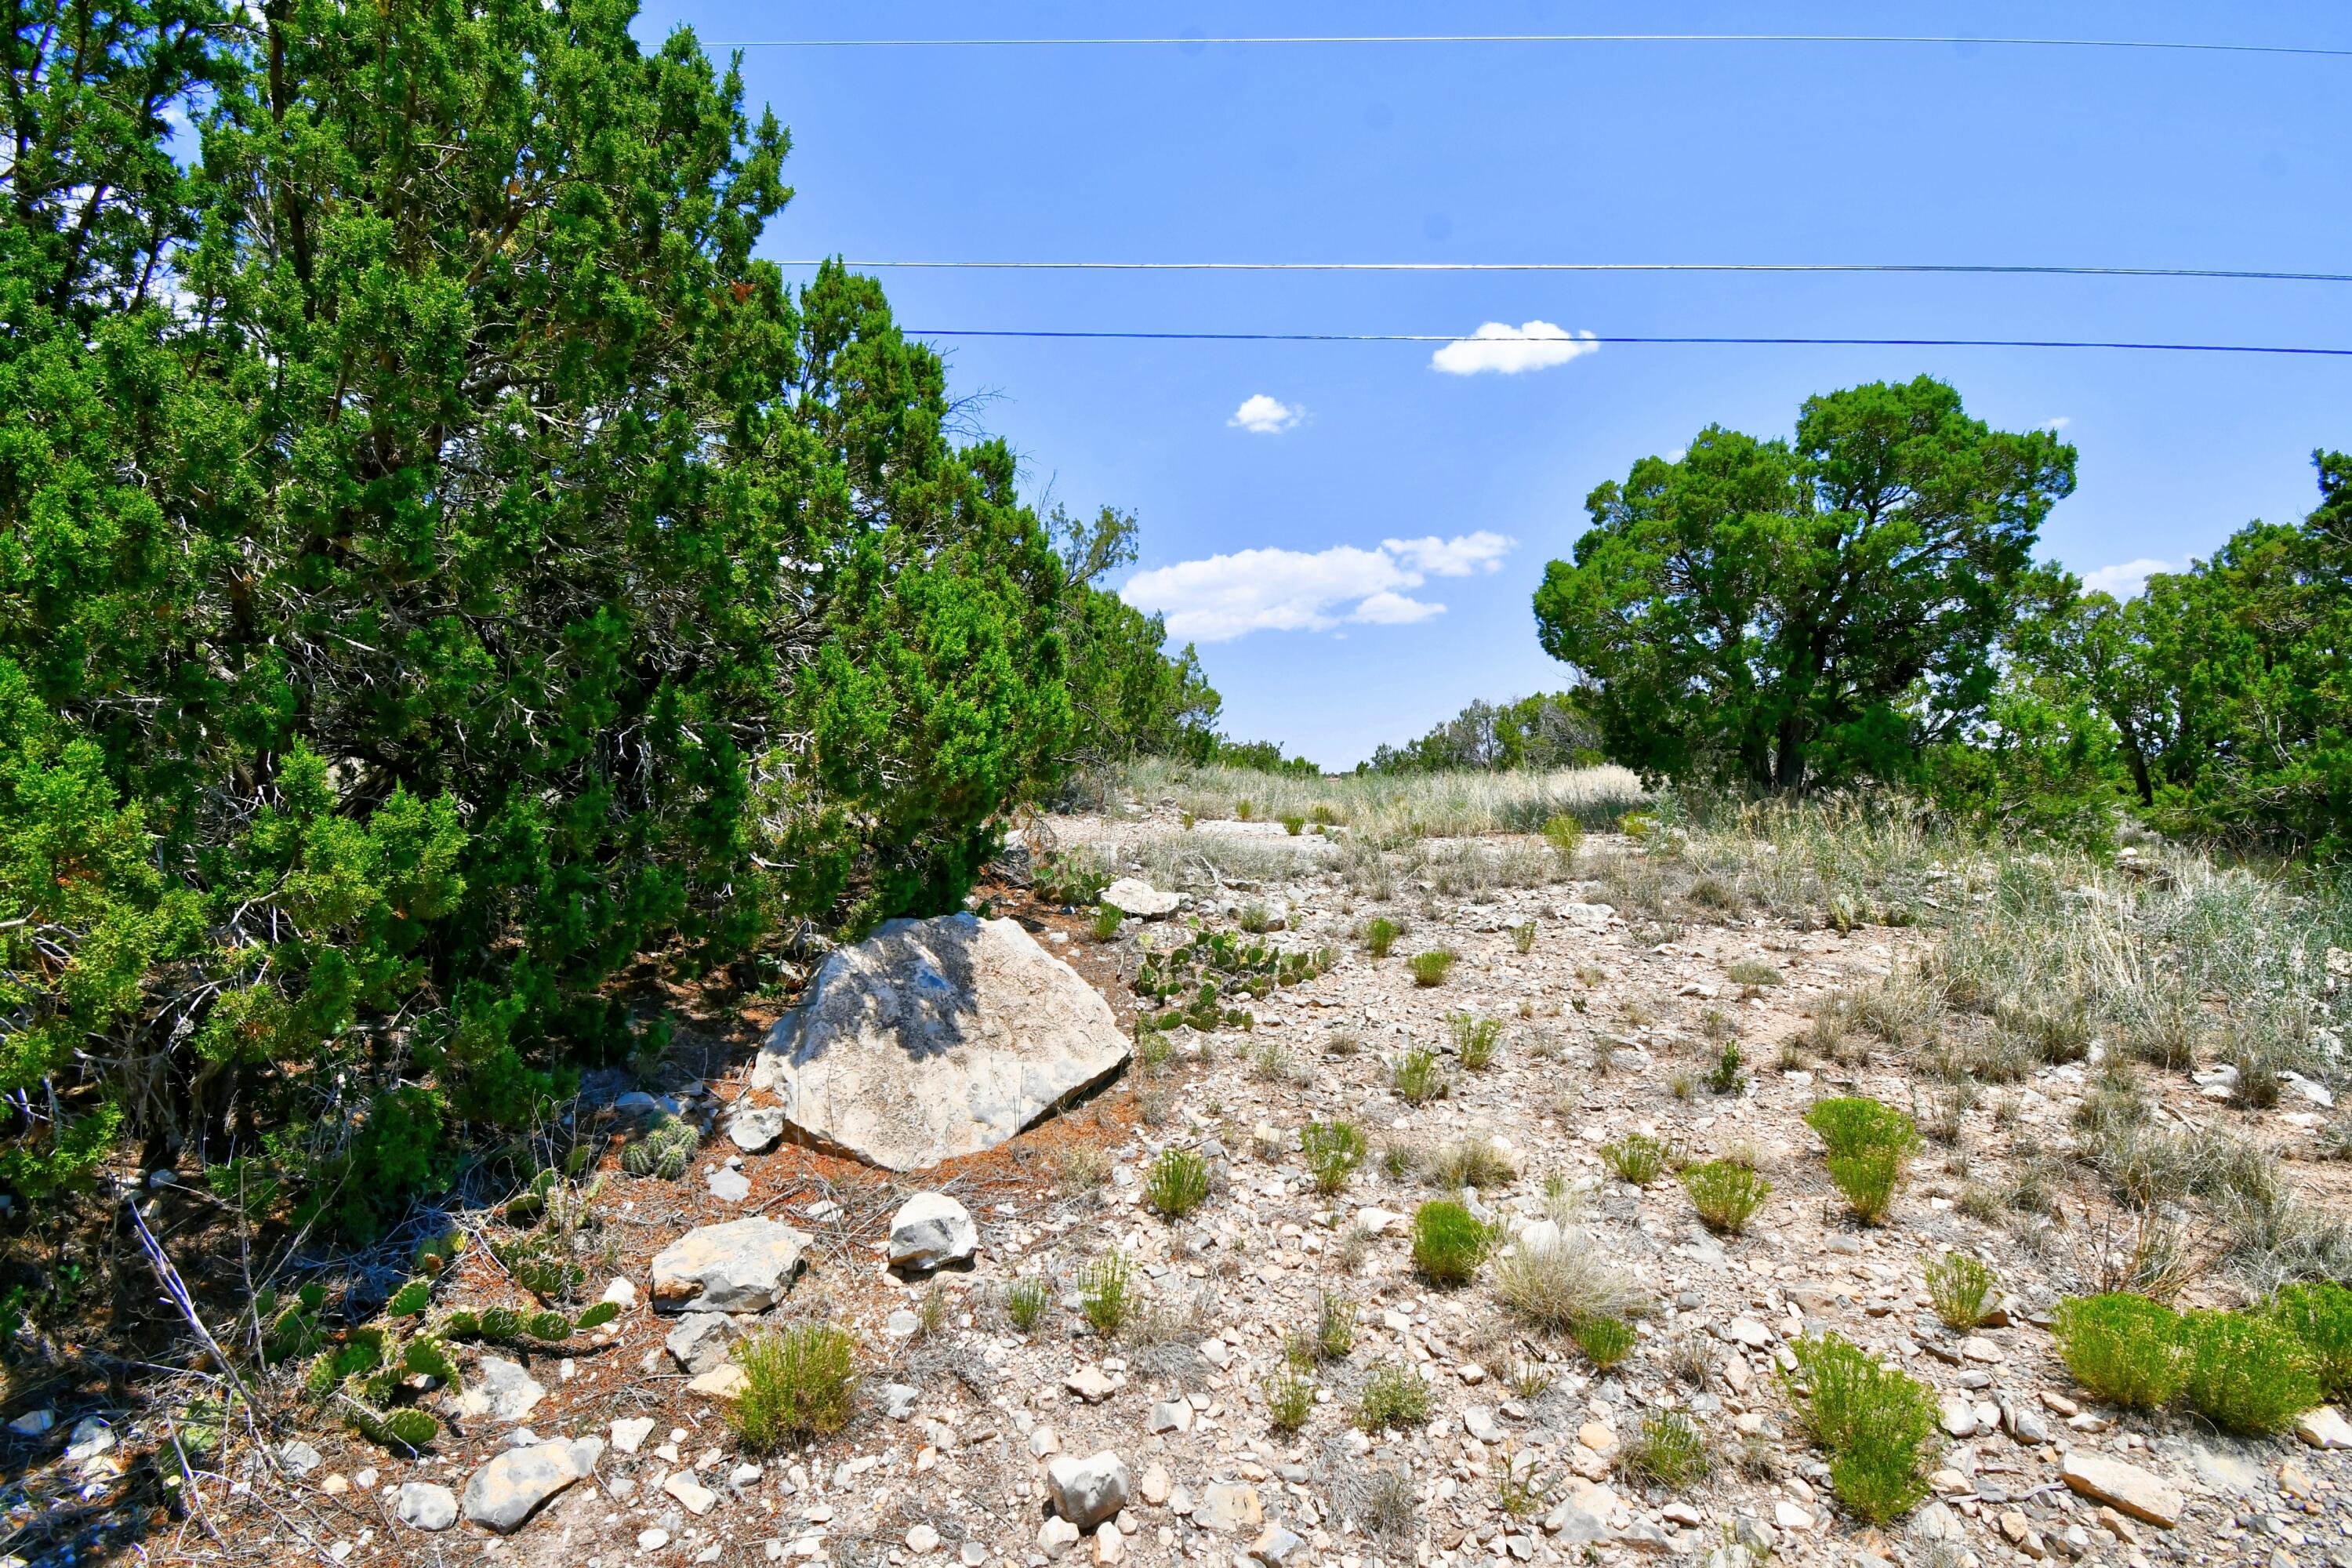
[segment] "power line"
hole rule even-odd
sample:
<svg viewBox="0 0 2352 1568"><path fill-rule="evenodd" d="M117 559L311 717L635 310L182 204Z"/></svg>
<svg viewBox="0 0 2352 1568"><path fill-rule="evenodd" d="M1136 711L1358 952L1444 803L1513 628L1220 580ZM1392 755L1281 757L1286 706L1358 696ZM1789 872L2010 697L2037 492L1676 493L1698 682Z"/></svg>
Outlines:
<svg viewBox="0 0 2352 1568"><path fill-rule="evenodd" d="M1086 261L1043 260L858 259L842 263L851 268L1139 272L1607 273L1916 274L2109 277L2352 283L2352 274L2258 269L2016 264L1906 263L1633 262L1451 262ZM781 267L823 266L824 258L779 261Z"/></svg>
<svg viewBox="0 0 2352 1568"><path fill-rule="evenodd" d="M1810 45L1947 45L2240 54L2320 58L2352 58L2352 48L2150 39L1929 35L1584 33L1580 34L1387 35L747 39L719 42L712 47L733 48L837 48L867 49L969 47L1007 48L1024 47L1202 47L1213 45L1306 46L1338 45L1371 46L1411 45L1735 43Z"/></svg>
<svg viewBox="0 0 2352 1568"><path fill-rule="evenodd" d="M906 335L920 338L937 337L1168 342L1381 343L1555 344L1788 346L1876 346L2090 350L2340 357L2352 357L2352 347L2084 340L2052 340L1892 337L1579 334L1571 335L1356 333L1102 331L1003 329L907 329Z"/></svg>

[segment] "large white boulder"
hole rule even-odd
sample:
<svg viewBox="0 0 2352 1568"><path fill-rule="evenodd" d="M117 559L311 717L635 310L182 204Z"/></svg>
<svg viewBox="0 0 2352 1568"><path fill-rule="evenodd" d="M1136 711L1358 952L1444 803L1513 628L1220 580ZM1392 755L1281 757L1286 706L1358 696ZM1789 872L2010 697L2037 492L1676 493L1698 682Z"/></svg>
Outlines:
<svg viewBox="0 0 2352 1568"><path fill-rule="evenodd" d="M1110 1079L1125 1066L1130 1048L1108 1003L1066 963L1049 954L1015 921L961 915L887 921L866 940L828 955L803 1003L775 1025L759 1059L752 1083L777 1095L794 1136L803 1142L891 1170L919 1169L993 1147L1043 1119L1069 1099Z"/></svg>

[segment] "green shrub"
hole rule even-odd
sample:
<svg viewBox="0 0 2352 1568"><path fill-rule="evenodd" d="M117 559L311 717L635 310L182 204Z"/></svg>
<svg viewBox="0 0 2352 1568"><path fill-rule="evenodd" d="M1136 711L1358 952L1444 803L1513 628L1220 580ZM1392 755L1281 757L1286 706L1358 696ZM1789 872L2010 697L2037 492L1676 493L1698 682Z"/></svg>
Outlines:
<svg viewBox="0 0 2352 1568"><path fill-rule="evenodd" d="M838 1432L851 1416L857 1379L854 1364L855 1339L848 1331L827 1324L803 1323L779 1331L762 1330L738 1342L732 1353L744 1376L737 1398L721 1405L725 1419L746 1451L764 1454L793 1441Z"/></svg>
<svg viewBox="0 0 2352 1568"><path fill-rule="evenodd" d="M1725 1234L1740 1235L1770 1191L1770 1184L1754 1171L1727 1160L1715 1160L1683 1172L1681 1179L1703 1222L1711 1229Z"/></svg>
<svg viewBox="0 0 2352 1568"><path fill-rule="evenodd" d="M1371 1369L1360 1392L1356 1414L1356 1424L1368 1434L1416 1426L1427 1418L1432 1398L1429 1384L1412 1368L1398 1363L1383 1363Z"/></svg>
<svg viewBox="0 0 2352 1568"><path fill-rule="evenodd" d="M1571 1331L1572 1337L1595 1367L1605 1371L1622 1363L1635 1346L1638 1336L1633 1325L1621 1318L1611 1316L1591 1316L1579 1321Z"/></svg>
<svg viewBox="0 0 2352 1568"><path fill-rule="evenodd" d="M1706 1476L1712 1465L1703 1436L1688 1417L1677 1410L1645 1410L1639 1431L1627 1445L1618 1465L1631 1480L1677 1491L1685 1490Z"/></svg>
<svg viewBox="0 0 2352 1568"><path fill-rule="evenodd" d="M1370 955L1376 960L1384 960L1390 953L1402 931L1395 922L1384 917L1375 917L1365 925L1363 936Z"/></svg>
<svg viewBox="0 0 2352 1568"><path fill-rule="evenodd" d="M1926 1278L1931 1300L1939 1318L1950 1328L1965 1331L1981 1324L1993 1308L1999 1279L1990 1268L1973 1257L1955 1251L1926 1265Z"/></svg>
<svg viewBox="0 0 2352 1568"><path fill-rule="evenodd" d="M1601 1152L1605 1163L1619 1179L1635 1186L1646 1186L1662 1174L1669 1160L1669 1146L1663 1141L1647 1133L1629 1133L1604 1146Z"/></svg>
<svg viewBox="0 0 2352 1568"><path fill-rule="evenodd" d="M1412 1047L1390 1060L1391 1089L1401 1100L1417 1105L1446 1093L1446 1084L1437 1054L1425 1047Z"/></svg>
<svg viewBox="0 0 2352 1568"><path fill-rule="evenodd" d="M1004 1308L1008 1317L1017 1331L1024 1335L1033 1331L1045 1317L1052 1303L1053 1294L1050 1283L1041 1276L1026 1275L1009 1282L1004 1294Z"/></svg>
<svg viewBox="0 0 2352 1568"><path fill-rule="evenodd" d="M1170 1218L1181 1218L1192 1213L1209 1197L1212 1178L1206 1160L1197 1152L1171 1146L1163 1149L1150 1165L1145 1183L1145 1198L1156 1211Z"/></svg>
<svg viewBox="0 0 2352 1568"><path fill-rule="evenodd" d="M1741 960L1727 966L1727 975L1734 983L1746 987L1769 987L1784 984L1784 977L1779 970L1770 964L1759 961Z"/></svg>
<svg viewBox="0 0 2352 1568"><path fill-rule="evenodd" d="M1799 1423L1809 1436L1831 1457L1831 1488L1848 1510L1869 1523L1882 1524L1904 1513L1927 1494L1926 1469L1937 1430L1938 1415L1933 1389L1900 1372L1880 1364L1875 1358L1840 1336L1828 1334L1800 1340L1790 1347L1798 1366L1791 1382L1803 1387L1805 1397L1797 1406Z"/></svg>
<svg viewBox="0 0 2352 1568"><path fill-rule="evenodd" d="M1563 862L1572 862L1580 846L1583 835L1582 824L1577 817L1559 813L1549 818L1544 825L1543 835L1547 842Z"/></svg>
<svg viewBox="0 0 2352 1568"><path fill-rule="evenodd" d="M1097 906L1092 918L1090 934L1096 942L1108 942L1114 939L1125 918L1122 911L1107 904Z"/></svg>
<svg viewBox="0 0 2352 1568"><path fill-rule="evenodd" d="M2283 1431L2299 1414L2319 1403L2323 1393L2305 1344L2291 1330L2265 1314L2198 1310L2185 1314L2180 1324L2187 1369L2181 1396L2188 1408L2226 1432L2253 1436Z"/></svg>
<svg viewBox="0 0 2352 1568"><path fill-rule="evenodd" d="M2055 1313L2053 1330L2060 1355L2075 1379L2097 1398L2132 1409L2156 1409L2178 1397L2189 1374L2179 1314L2145 1297L2121 1292L2063 1300Z"/></svg>
<svg viewBox="0 0 2352 1568"><path fill-rule="evenodd" d="M2352 1398L2352 1290L2333 1282L2286 1285L2278 1291L2268 1310L2274 1320L2302 1341L2312 1360L2313 1369L2326 1397L2336 1400Z"/></svg>
<svg viewBox="0 0 2352 1568"><path fill-rule="evenodd" d="M1450 1015L1448 1020L1457 1058L1465 1068L1471 1070L1483 1070L1492 1065L1499 1049L1503 1026L1498 1020L1479 1018L1465 1012Z"/></svg>
<svg viewBox="0 0 2352 1568"><path fill-rule="evenodd" d="M1356 1303L1353 1298L1340 1292L1324 1291L1319 1294L1314 1352L1316 1359L1322 1361L1343 1361L1352 1351L1354 1343Z"/></svg>
<svg viewBox="0 0 2352 1568"><path fill-rule="evenodd" d="M1313 1378L1297 1370L1286 1367L1267 1378L1262 1385L1270 1424L1276 1431L1286 1434L1297 1432L1303 1427L1313 1408L1317 1384Z"/></svg>
<svg viewBox="0 0 2352 1568"><path fill-rule="evenodd" d="M1132 1264L1122 1251L1113 1248L1082 1268L1078 1277L1081 1310L1090 1326L1106 1338L1115 1335L1134 1315L1140 1302L1133 1279Z"/></svg>
<svg viewBox="0 0 2352 1568"><path fill-rule="evenodd" d="M1509 927L1515 951L1523 956L1531 952L1538 933L1538 921L1530 921Z"/></svg>
<svg viewBox="0 0 2352 1568"><path fill-rule="evenodd" d="M1328 1122L1307 1122L1300 1131L1301 1148L1318 1191L1328 1194L1340 1191L1364 1159L1368 1148L1360 1131L1342 1119Z"/></svg>
<svg viewBox="0 0 2352 1568"><path fill-rule="evenodd" d="M1450 1287L1469 1282L1491 1247L1490 1232L1461 1203L1440 1199L1423 1203L1416 1211L1413 1226L1412 1255L1416 1266L1433 1284Z"/></svg>
<svg viewBox="0 0 2352 1568"><path fill-rule="evenodd" d="M1727 1043L1724 1047L1718 1061L1707 1075L1706 1085L1712 1092L1719 1096L1727 1096L1738 1093L1748 1081L1741 1071L1745 1060L1736 1043Z"/></svg>
<svg viewBox="0 0 2352 1568"><path fill-rule="evenodd" d="M1905 1156L1895 1148L1874 1148L1845 1155L1833 1155L1826 1162L1829 1173L1852 1212L1867 1226L1882 1225L1891 1207L1894 1194L1905 1173Z"/></svg>
<svg viewBox="0 0 2352 1568"><path fill-rule="evenodd" d="M1910 1116L1866 1096L1818 1100L1806 1113L1805 1121L1821 1136L1832 1159L1888 1148L1906 1156L1917 1147L1920 1139Z"/></svg>
<svg viewBox="0 0 2352 1568"><path fill-rule="evenodd" d="M1409 960L1408 966L1416 985L1426 988L1435 987L1444 984L1459 956L1450 950L1433 950L1415 954Z"/></svg>
<svg viewBox="0 0 2352 1568"><path fill-rule="evenodd" d="M1302 834L1307 819L1301 814L1285 814L1279 819L1288 836L1297 837Z"/></svg>

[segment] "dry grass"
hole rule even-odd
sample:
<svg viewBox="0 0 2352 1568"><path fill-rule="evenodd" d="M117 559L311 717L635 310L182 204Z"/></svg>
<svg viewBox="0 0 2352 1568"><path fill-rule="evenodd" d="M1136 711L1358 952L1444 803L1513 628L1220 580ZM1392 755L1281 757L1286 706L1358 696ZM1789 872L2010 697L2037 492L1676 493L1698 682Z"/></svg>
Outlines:
<svg viewBox="0 0 2352 1568"><path fill-rule="evenodd" d="M1163 759L1133 763L1116 775L1116 787L1144 802L1173 800L1178 808L1207 820L1231 818L1239 801L1250 801L1253 818L1270 821L1291 816L1312 816L1318 805L1351 836L1399 844L1423 837L1465 837L1496 833L1539 834L1551 816L1570 816L1590 826L1607 826L1648 798L1635 773L1615 766L1530 773L1460 773L1306 778L1223 767L1195 768Z"/></svg>

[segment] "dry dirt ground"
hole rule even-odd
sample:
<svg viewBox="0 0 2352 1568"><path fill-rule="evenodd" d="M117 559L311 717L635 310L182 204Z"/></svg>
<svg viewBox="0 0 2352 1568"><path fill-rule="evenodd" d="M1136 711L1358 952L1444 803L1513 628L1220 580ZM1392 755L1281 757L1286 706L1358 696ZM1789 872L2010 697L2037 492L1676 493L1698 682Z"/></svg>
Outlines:
<svg viewBox="0 0 2352 1568"><path fill-rule="evenodd" d="M1334 968L1254 1004L1254 1028L1174 1036L1174 1056L992 1152L915 1177L894 1177L793 1148L740 1160L750 1194L729 1202L708 1188L730 1147L711 1138L680 1180L625 1176L609 1151L594 1206L598 1273L634 1280L638 1305L564 1347L508 1356L543 1391L517 1419L457 1418L424 1458L400 1459L317 1420L268 1468L237 1444L197 1478L198 1506L151 1504L140 1529L94 1554L163 1563L626 1564L814 1563L1024 1568L1041 1563L1047 1457L1116 1450L1137 1486L1111 1536L1056 1549L1063 1561L1233 1563L1703 1563L1727 1546L1798 1564L1884 1562L1967 1568L2022 1559L2352 1565L2352 1458L2284 1439L2249 1442L2099 1406L2071 1384L2041 1322L2124 1234L2095 1182L2061 1159L2089 1068L2053 1066L1985 1092L1922 1152L1886 1225L1866 1229L1844 1215L1801 1113L1822 1093L1864 1093L1928 1114L1927 1088L1885 1050L1815 1035L1822 1005L1918 959L1933 933L1862 925L1847 932L1695 908L1670 933L1593 910L1606 890L1576 880L1449 897L1408 880L1380 904L1320 874L1213 889L1175 918L1225 928L1250 903L1282 918L1274 945L1339 952ZM804 1450L750 1458L663 1344L674 1323L644 1306L647 1258L690 1226L751 1215L786 1219L815 1237L811 1268L774 1321L827 1315L862 1343L860 1411L845 1430ZM1568 1341L1515 1328L1486 1282L1438 1290L1414 1274L1402 1222L1435 1192L1416 1165L1464 1138L1502 1151L1515 1176L1475 1195L1491 1212L1566 1217L1648 1298L1632 1355L1601 1373ZM1885 1355L1948 1400L1933 1499L1893 1527L1867 1529L1840 1512L1778 1377L1790 1338L1827 1328ZM412 1530L393 1516L401 1483L428 1479L458 1489L514 1430L609 1439L595 1469L512 1536ZM40 1561L39 1510L91 1506L171 1468L150 1422L98 1458L58 1456L93 1396L15 1445L12 1524ZM1612 1179L1601 1146L1635 1130L1755 1163L1772 1191L1744 1237L1710 1235L1671 1174L1643 1189ZM1134 1017L1133 973L1167 924L1132 921L1098 943L1088 915L999 884L990 894ZM896 1204L927 1187L959 1197L980 1226L977 1264L929 1283L891 1278L881 1252ZM2224 1121L2277 1142L2292 1179L2341 1204L2332 1168L2307 1159L2318 1118L2301 1101L2242 1114L2168 1074L2165 1114L2200 1125ZM667 1086L706 1126L741 1095L763 1016L709 1021ZM2060 1483L2068 1451L2124 1460L2169 1480L2187 1501L2176 1529L2133 1521ZM1355 1322L1352 1350L1315 1368L1315 1407L1294 1436L1271 1429L1263 1385L1329 1300ZM1952 1248L1983 1258L2015 1299L2009 1324L1955 1334L1929 1312L1923 1268ZM1644 1483L1617 1468L1650 1415L1685 1412L1710 1446L1710 1473L1676 1489ZM1148 1303L1138 1328L1106 1341L1076 1311L1076 1271L1112 1247L1132 1258ZM1220 1172L1218 1191L1187 1220L1162 1219L1140 1197L1146 1163L1168 1143L1202 1150ZM1424 1421L1368 1436L1349 1420L1362 1380L1390 1363L1417 1369L1433 1394ZM1297 1152L1300 1125L1343 1117L1365 1130L1371 1153L1342 1193L1318 1194ZM484 1245L504 1232L486 1210L436 1308L525 1300ZM1416 1045L1444 1054L1449 1093L1415 1106L1391 1092L1390 1058ZM1483 1071L1452 1060L1449 1014L1500 1019L1505 1044ZM1005 1318L1004 1286L1028 1273L1052 1279L1056 1301L1026 1336ZM1150 819L1054 823L1065 844L1176 827ZM1415 985L1406 955L1444 946L1461 957L1442 985ZM1358 932L1377 913L1407 927L1391 958L1371 960ZM1745 1058L1731 1093L1701 1082L1729 1041ZM633 1417L653 1425L633 1454L609 1441ZM2187 1300L2231 1299L2219 1273L2192 1283ZM1780 981L1742 985L1729 971L1745 960ZM1589 858L1631 847L1596 835Z"/></svg>

